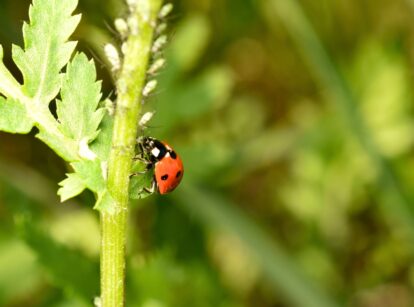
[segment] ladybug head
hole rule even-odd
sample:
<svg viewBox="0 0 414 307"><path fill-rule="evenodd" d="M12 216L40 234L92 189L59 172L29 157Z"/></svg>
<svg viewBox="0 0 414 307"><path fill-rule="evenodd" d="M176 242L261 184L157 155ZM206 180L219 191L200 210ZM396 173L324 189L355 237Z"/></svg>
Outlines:
<svg viewBox="0 0 414 307"><path fill-rule="evenodd" d="M142 144L143 151L147 154L148 154L150 160L155 163L155 162L159 161L163 158L164 158L168 151L167 147L160 141L154 138L150 137L144 137L140 140L140 144Z"/></svg>

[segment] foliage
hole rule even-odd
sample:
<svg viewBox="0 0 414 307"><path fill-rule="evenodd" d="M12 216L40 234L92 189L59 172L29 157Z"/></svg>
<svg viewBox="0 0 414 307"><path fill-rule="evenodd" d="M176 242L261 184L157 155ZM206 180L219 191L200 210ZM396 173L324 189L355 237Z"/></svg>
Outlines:
<svg viewBox="0 0 414 307"><path fill-rule="evenodd" d="M105 187L102 166L106 157L99 157L89 148L89 144L96 139L99 132L98 128L104 115L105 108L97 108L101 97L101 88L100 83L96 82L96 73L94 63L88 60L85 54L78 53L69 61L76 45L76 42L67 41L80 20L80 15L70 16L77 4L76 0L62 2L58 1L46 1L38 0L29 8L30 23L23 26L24 49L13 44L13 59L23 76L23 85L19 84L4 65L0 65L0 90L7 99L2 99L1 107L3 111L0 128L5 131L13 133L28 133L35 126L39 131L36 136L47 144L63 158L71 164L76 173L68 174L68 178L60 183L61 187L58 193L63 201L78 195L87 187L99 195L103 195ZM56 99L56 120L51 112L50 103L59 94L61 99ZM66 65L66 73L60 72Z"/></svg>

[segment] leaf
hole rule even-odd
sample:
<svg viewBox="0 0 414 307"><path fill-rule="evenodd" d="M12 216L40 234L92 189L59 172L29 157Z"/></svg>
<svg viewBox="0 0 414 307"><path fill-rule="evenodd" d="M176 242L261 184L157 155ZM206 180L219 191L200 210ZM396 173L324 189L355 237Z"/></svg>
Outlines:
<svg viewBox="0 0 414 307"><path fill-rule="evenodd" d="M94 160L87 160L76 162L70 163L78 175L80 180L83 182L86 187L93 191L97 193L106 189L106 183L103 175L106 171L98 158Z"/></svg>
<svg viewBox="0 0 414 307"><path fill-rule="evenodd" d="M0 92L10 100L18 101L20 105L14 106L2 106L2 129L12 132L28 133L33 123L39 130L37 137L50 146L53 150L67 161L79 160L78 143L62 134L58 128L58 122L50 111L48 106L50 102L59 92L63 76L60 72L68 62L76 44L75 42L66 42L79 22L81 15L71 16L77 4L77 0L62 1L58 0L34 0L29 9L30 24L23 24L24 49L17 46L12 46L12 58L22 73L24 82L23 86L16 81L4 65L0 61ZM0 47L0 57L3 57L3 49ZM14 127L10 124L12 120Z"/></svg>
<svg viewBox="0 0 414 307"><path fill-rule="evenodd" d="M37 135L36 133L36 137L41 140L57 153L57 154L63 158L67 161L73 161L79 159L78 154L76 151L76 144L69 139L65 138L61 135L54 133L45 129L41 129Z"/></svg>
<svg viewBox="0 0 414 307"><path fill-rule="evenodd" d="M106 113L101 122L99 129L99 133L97 137L90 145L91 150L96 153L99 158L103 161L108 161L112 142L112 134L113 128L114 118L107 113ZM112 104L111 100L108 102Z"/></svg>
<svg viewBox="0 0 414 307"><path fill-rule="evenodd" d="M132 162L131 173L129 188L129 199L143 199L153 194L145 190L145 188L151 188L152 182L154 178L154 169L147 170L146 165L138 160Z"/></svg>
<svg viewBox="0 0 414 307"><path fill-rule="evenodd" d="M3 60L3 48L0 44L0 92L5 96L9 98L13 98L18 99L21 95L20 84L18 83L10 72L4 64L2 60Z"/></svg>
<svg viewBox="0 0 414 307"><path fill-rule="evenodd" d="M101 212L105 212L109 214L113 214L115 211L115 201L108 191L104 190L98 193L98 195L97 200L95 204L94 209L99 211Z"/></svg>
<svg viewBox="0 0 414 307"><path fill-rule="evenodd" d="M60 129L66 136L80 142L83 138L88 142L94 139L98 132L98 127L104 115L105 110L102 108L96 110L101 97L100 91L101 89L100 82L96 82L96 73L93 61L89 61L83 53L77 53L74 57L72 61L68 64L66 73L64 77L61 93L62 101L57 101L57 113L60 124Z"/></svg>
<svg viewBox="0 0 414 307"><path fill-rule="evenodd" d="M71 16L77 4L77 0L34 0L29 9L30 24L24 23L23 27L24 49L13 44L12 51L13 59L22 73L24 81L24 91L27 96L35 98L36 101L46 105L58 94L61 83L61 76L60 71L69 60L72 53L76 45L76 42L67 42L68 38L73 32L80 20L80 15Z"/></svg>
<svg viewBox="0 0 414 307"><path fill-rule="evenodd" d="M58 186L61 186L57 193L60 197L62 203L63 202L80 194L86 187L86 186L77 173L69 173L71 174L67 174L67 178L60 182Z"/></svg>
<svg viewBox="0 0 414 307"><path fill-rule="evenodd" d="M28 117L25 106L19 102L12 99L7 100L0 96L0 130L12 133L28 133L32 128L34 123L30 117Z"/></svg>

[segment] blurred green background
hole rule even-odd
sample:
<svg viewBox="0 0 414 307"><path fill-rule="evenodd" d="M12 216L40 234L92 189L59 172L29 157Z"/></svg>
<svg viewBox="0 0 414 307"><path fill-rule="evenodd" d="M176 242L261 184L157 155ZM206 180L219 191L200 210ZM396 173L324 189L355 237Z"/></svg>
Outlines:
<svg viewBox="0 0 414 307"><path fill-rule="evenodd" d="M318 1L302 0L177 0L172 15L168 17L170 42L165 52L167 67L158 76L160 84L145 109L157 111L146 134L168 140L181 155L185 165L185 176L179 188L169 196L155 196L132 204L128 239L127 306L158 307L243 307L279 307L292 306L315 307L353 306L360 307L414 307L414 123L413 118L414 0L322 0ZM94 296L99 295L99 224L97 211L92 210L93 196L86 192L74 200L60 204L55 191L68 168L51 150L30 135L12 135L0 133L0 306L91 306ZM112 80L102 50L106 42L119 43L112 26L114 18L125 14L120 1L81 0L77 11L84 16L74 38L79 41L79 49L95 59L106 96L113 96ZM11 43L22 44L21 29L30 1L0 0L0 42L4 46L6 65L22 78L10 59Z"/></svg>

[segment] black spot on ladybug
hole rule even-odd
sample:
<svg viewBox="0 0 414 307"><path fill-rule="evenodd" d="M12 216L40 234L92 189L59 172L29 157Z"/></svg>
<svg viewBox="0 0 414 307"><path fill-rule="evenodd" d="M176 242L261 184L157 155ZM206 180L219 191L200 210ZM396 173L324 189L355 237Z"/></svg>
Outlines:
<svg viewBox="0 0 414 307"><path fill-rule="evenodd" d="M161 176L161 180L165 181L166 180L168 179L168 174L164 174L166 175Z"/></svg>
<svg viewBox="0 0 414 307"><path fill-rule="evenodd" d="M176 159L177 157L176 153L174 152L176 151L171 150L170 153L170 155L172 159Z"/></svg>
<svg viewBox="0 0 414 307"><path fill-rule="evenodd" d="M178 171L176 174L176 178L179 178L181 175L181 171Z"/></svg>

